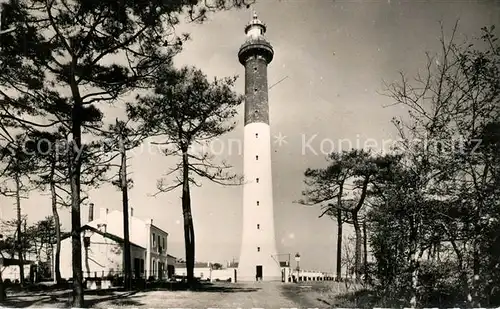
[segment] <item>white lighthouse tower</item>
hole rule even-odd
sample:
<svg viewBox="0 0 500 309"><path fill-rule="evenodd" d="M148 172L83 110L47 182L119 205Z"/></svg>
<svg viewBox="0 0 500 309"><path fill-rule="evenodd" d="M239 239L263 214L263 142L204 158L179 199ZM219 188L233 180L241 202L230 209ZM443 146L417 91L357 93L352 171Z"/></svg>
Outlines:
<svg viewBox="0 0 500 309"><path fill-rule="evenodd" d="M240 48L238 55L239 61L245 68L245 106L244 147L244 171L245 183L243 189L243 230L240 256L237 275L238 281L250 281L261 280L270 281L281 280L281 271L277 255L274 222L271 153L271 144L269 120L267 66L272 61L274 52L272 46L265 38L266 27L254 13L252 19L245 28L247 38L245 42Z"/></svg>

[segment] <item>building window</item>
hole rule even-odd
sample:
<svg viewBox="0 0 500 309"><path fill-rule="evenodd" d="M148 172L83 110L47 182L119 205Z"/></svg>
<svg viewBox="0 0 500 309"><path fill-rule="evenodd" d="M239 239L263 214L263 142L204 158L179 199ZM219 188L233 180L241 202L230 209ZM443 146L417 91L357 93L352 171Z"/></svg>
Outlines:
<svg viewBox="0 0 500 309"><path fill-rule="evenodd" d="M260 252L260 247L257 247L257 252Z"/></svg>
<svg viewBox="0 0 500 309"><path fill-rule="evenodd" d="M258 207L260 203L259 202L258 200L256 203Z"/></svg>
<svg viewBox="0 0 500 309"><path fill-rule="evenodd" d="M160 236L159 234L157 237L158 247L160 248L158 248L160 251L161 247L160 249L161 245L160 239L161 241Z"/></svg>
<svg viewBox="0 0 500 309"><path fill-rule="evenodd" d="M254 92L257 92L259 90L256 88L254 88Z"/></svg>
<svg viewBox="0 0 500 309"><path fill-rule="evenodd" d="M257 156L259 155L256 155L256 159L257 161L259 157Z"/></svg>
<svg viewBox="0 0 500 309"><path fill-rule="evenodd" d="M260 229L260 224L257 224L257 229Z"/></svg>
<svg viewBox="0 0 500 309"><path fill-rule="evenodd" d="M156 245L156 240L155 233L153 233L152 236L152 246L155 247Z"/></svg>
<svg viewBox="0 0 500 309"><path fill-rule="evenodd" d="M259 183L259 178L256 178L256 183Z"/></svg>
<svg viewBox="0 0 500 309"><path fill-rule="evenodd" d="M165 248L165 239L163 236L162 241L162 247Z"/></svg>
<svg viewBox="0 0 500 309"><path fill-rule="evenodd" d="M257 134L256 132L255 137L258 138L258 133Z"/></svg>

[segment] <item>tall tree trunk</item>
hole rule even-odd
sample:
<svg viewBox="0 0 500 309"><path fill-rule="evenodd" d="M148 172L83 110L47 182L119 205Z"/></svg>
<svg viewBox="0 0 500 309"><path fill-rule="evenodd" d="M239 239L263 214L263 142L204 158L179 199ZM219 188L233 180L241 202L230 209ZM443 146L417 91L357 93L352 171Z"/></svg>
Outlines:
<svg viewBox="0 0 500 309"><path fill-rule="evenodd" d="M2 278L1 273L0 271L0 302L2 302L6 300L6 294L5 289Z"/></svg>
<svg viewBox="0 0 500 309"><path fill-rule="evenodd" d="M194 283L194 274L195 254L195 241L194 226L193 222L192 215L190 215L189 218L189 225L190 237L191 241L189 245L190 254L192 258L192 264L193 272L193 276L191 285L195 284ZM189 207L189 213L191 214L191 207Z"/></svg>
<svg viewBox="0 0 500 309"><path fill-rule="evenodd" d="M359 281L361 276L361 266L362 262L361 262L362 240L362 234L357 212L353 212L352 214L353 218L353 225L355 232L355 256L354 267L356 279L356 281Z"/></svg>
<svg viewBox="0 0 500 309"><path fill-rule="evenodd" d="M6 300L6 295L5 288L2 277L2 273L0 270L0 302L2 302ZM3 238L3 235L0 234L0 250L2 249L3 241L1 238Z"/></svg>
<svg viewBox="0 0 500 309"><path fill-rule="evenodd" d="M194 230L191 209L191 205L189 183L189 165L187 149L183 149L183 181L182 204L184 221L185 245L186 258L187 278L188 283L191 287L194 283L194 274L195 252Z"/></svg>
<svg viewBox="0 0 500 309"><path fill-rule="evenodd" d="M473 307L477 307L477 308L481 307L480 290L480 258L479 247L477 238L480 237L478 232L479 228L475 227L476 233L474 236L473 245L473 251L472 255L473 261L472 265L473 271L472 284L473 290L472 303ZM477 222L476 226L480 225Z"/></svg>
<svg viewBox="0 0 500 309"><path fill-rule="evenodd" d="M54 157L54 159L52 162L50 178L50 187L51 195L52 211L54 220L56 237L56 250L54 256L54 272L56 283L59 284L62 282L60 271L60 261L61 241L61 237L60 220L57 207L57 200L56 187L54 179L55 169L56 162Z"/></svg>
<svg viewBox="0 0 500 309"><path fill-rule="evenodd" d="M342 278L342 272L341 274L342 263L342 245L343 229L342 212L339 208L339 210L337 210L337 225L338 229L337 236L337 254L336 269L336 273L337 281L341 282Z"/></svg>
<svg viewBox="0 0 500 309"><path fill-rule="evenodd" d="M366 283L368 280L368 257L367 259L368 253L368 248L367 241L368 237L367 232L367 227L365 219L362 224L363 230L363 254L364 274L364 279Z"/></svg>
<svg viewBox="0 0 500 309"><path fill-rule="evenodd" d="M463 288L464 294L466 297L468 304L472 306L473 308L472 303L470 298L470 294L468 278L467 269L464 265L464 260L463 255L456 243L454 239L451 239L450 242L451 243L457 257L457 263L459 274L459 278Z"/></svg>
<svg viewBox="0 0 500 309"><path fill-rule="evenodd" d="M84 308L84 291L83 282L82 259L82 244L80 231L81 225L81 213L80 209L81 203L81 156L83 151L81 137L82 133L81 131L83 108L79 91L74 74L74 69L76 66L76 59L73 59L71 67L73 73L70 78L74 104L72 112L72 142L69 150L70 156L70 175L71 197L71 221L72 225L71 229L72 245L72 265L73 287L73 295L72 306L78 308Z"/></svg>
<svg viewBox="0 0 500 309"><path fill-rule="evenodd" d="M132 287L132 277L131 252L129 232L128 195L127 169L127 161L125 143L123 134L120 131L119 139L119 143L121 159L120 176L120 185L122 193L123 219L124 247L124 284L125 290L130 290Z"/></svg>
<svg viewBox="0 0 500 309"><path fill-rule="evenodd" d="M21 187L19 175L19 171L14 172L14 178L16 187L16 191L15 195L16 199L17 223L17 244L19 265L20 275L20 283L23 287L25 283L24 270L23 246L22 227L21 204L21 200L20 193ZM20 167L15 167L18 168Z"/></svg>
<svg viewBox="0 0 500 309"><path fill-rule="evenodd" d="M418 283L418 279L420 264L419 262L424 250L418 250L422 247L418 243L418 234L420 223L417 219L415 214L413 214L410 220L410 236L409 240L410 252L410 258L411 280L411 286L410 307L416 309L419 297Z"/></svg>

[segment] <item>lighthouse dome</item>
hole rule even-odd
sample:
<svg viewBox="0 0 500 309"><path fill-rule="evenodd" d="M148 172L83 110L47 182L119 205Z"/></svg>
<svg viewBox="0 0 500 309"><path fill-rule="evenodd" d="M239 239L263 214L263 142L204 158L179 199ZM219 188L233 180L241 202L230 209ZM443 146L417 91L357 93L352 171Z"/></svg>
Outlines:
<svg viewBox="0 0 500 309"><path fill-rule="evenodd" d="M254 11L251 21L246 25L245 29L245 33L249 36L255 37L264 35L266 31L266 26L258 17L256 12Z"/></svg>

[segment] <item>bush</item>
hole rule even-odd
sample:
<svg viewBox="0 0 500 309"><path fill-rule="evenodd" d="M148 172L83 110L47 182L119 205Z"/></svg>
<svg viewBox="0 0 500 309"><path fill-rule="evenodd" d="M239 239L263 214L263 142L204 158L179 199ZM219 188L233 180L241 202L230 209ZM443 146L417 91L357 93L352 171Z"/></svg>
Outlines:
<svg viewBox="0 0 500 309"><path fill-rule="evenodd" d="M427 306L436 306L440 307L445 306L452 306L457 305L465 300L465 296L461 288L461 284L456 270L457 266L453 263L449 262L437 262L433 263L429 261L425 261L421 265L419 273L419 282L420 296L422 297L421 302Z"/></svg>

